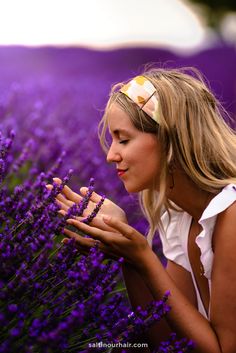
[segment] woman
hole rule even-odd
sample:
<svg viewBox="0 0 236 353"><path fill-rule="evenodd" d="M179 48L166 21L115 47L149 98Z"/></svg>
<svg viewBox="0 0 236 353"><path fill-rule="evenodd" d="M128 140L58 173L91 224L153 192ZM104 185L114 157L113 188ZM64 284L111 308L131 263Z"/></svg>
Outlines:
<svg viewBox="0 0 236 353"><path fill-rule="evenodd" d="M169 303L172 309L165 320L152 328L148 334L148 340L152 348L171 330L194 341L196 345L195 352L208 353L236 353L236 256L236 138L234 133L224 122L219 104L196 71L179 70L152 69L126 83L114 86L101 123L101 142L104 147L107 128L112 138L112 142L107 151L107 161L115 164L119 176L128 192L140 193L141 206L150 226L147 239L137 231L128 225L123 211L111 201L107 200L98 217L88 226L79 219L67 221L91 236L91 239L86 239L66 228L64 233L76 239L78 245L84 249L99 241L99 248L111 256L124 257L126 261L123 270L129 296L133 306L144 305L152 299L161 299L166 291L170 289ZM151 248L152 236L158 228L163 246L163 251L168 261L165 269ZM72 203L80 201L81 197L66 186L58 199L61 205L61 212L64 213ZM100 196L94 193L88 211L100 200ZM87 189L81 188L81 195L85 194Z"/></svg>

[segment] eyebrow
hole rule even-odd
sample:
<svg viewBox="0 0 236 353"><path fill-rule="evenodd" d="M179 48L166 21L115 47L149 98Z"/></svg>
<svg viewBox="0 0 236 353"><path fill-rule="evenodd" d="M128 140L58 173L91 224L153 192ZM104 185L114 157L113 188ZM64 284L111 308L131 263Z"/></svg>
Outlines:
<svg viewBox="0 0 236 353"><path fill-rule="evenodd" d="M128 130L124 129L115 129L115 130L111 132L115 135L120 135L121 133L128 134L129 134Z"/></svg>

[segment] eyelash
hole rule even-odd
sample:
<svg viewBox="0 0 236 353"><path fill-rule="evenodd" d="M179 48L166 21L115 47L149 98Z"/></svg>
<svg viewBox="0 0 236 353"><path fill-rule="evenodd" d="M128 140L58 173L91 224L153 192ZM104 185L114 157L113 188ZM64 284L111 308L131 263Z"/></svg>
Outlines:
<svg viewBox="0 0 236 353"><path fill-rule="evenodd" d="M125 144L130 140L125 139L127 140L122 140L118 142L121 144Z"/></svg>

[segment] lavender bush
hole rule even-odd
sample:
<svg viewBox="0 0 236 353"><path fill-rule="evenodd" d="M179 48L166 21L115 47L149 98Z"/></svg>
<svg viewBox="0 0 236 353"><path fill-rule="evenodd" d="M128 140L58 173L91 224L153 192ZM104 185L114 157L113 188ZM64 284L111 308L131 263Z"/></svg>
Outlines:
<svg viewBox="0 0 236 353"><path fill-rule="evenodd" d="M94 189L94 180L91 179L87 194L79 204L71 207L66 216L59 218L55 198L71 177L72 171L68 172L61 185L53 183L53 189L47 190L46 185L60 168L64 158L59 158L49 171L45 173L40 172L29 159L29 142L15 160L12 150L13 134L12 130L7 138L0 136L0 253L1 260L0 277L0 322L1 326L0 343L0 352L5 353L23 352L27 353L76 352L87 352L91 351L88 345L98 341L107 342L125 342L134 340L156 321L160 320L170 309L166 302L168 297L168 292L161 301L152 303L144 310L137 308L135 312L131 312L119 283L118 276L122 259L117 262L106 260L95 244L87 256L81 255L72 239L65 244L60 242L67 217L78 216L82 214ZM101 201L85 222L89 223L96 215L105 197ZM177 343L173 340L164 344L171 353ZM106 352L111 350L102 348L93 348L93 352L99 351ZM184 344L182 352L192 347Z"/></svg>

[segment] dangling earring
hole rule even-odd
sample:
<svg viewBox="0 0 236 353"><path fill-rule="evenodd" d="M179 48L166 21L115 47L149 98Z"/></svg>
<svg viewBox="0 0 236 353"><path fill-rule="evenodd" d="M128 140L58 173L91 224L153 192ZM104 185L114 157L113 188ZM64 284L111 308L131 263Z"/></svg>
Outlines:
<svg viewBox="0 0 236 353"><path fill-rule="evenodd" d="M168 174L170 174L171 180L171 184L169 188L172 190L173 189L175 185L173 172L172 171Z"/></svg>
<svg viewBox="0 0 236 353"><path fill-rule="evenodd" d="M173 171L174 171L174 167L172 161L169 166L169 174L171 181L169 188L172 190L173 189L175 185Z"/></svg>

